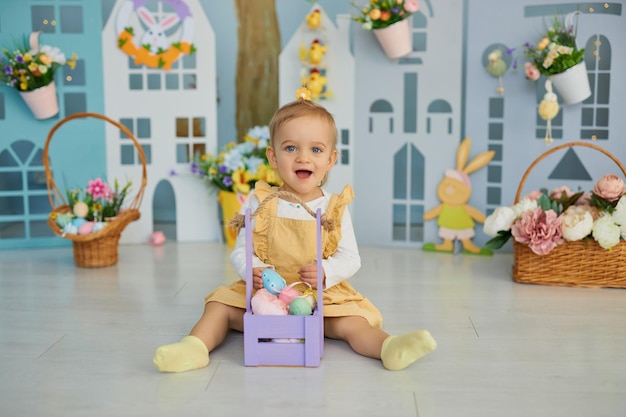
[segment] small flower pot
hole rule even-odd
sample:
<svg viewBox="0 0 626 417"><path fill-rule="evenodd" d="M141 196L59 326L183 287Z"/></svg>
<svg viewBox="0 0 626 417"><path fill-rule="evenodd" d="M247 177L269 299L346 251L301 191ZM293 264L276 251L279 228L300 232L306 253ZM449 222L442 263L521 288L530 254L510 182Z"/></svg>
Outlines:
<svg viewBox="0 0 626 417"><path fill-rule="evenodd" d="M32 112L36 119L47 119L52 117L59 113L58 102L56 92L55 83L53 82L46 86L30 91L21 91L19 92L25 102Z"/></svg>
<svg viewBox="0 0 626 417"><path fill-rule="evenodd" d="M400 58L409 54L412 52L412 48L410 28L408 19L404 19L385 28L373 30L375 36L389 59L395 59Z"/></svg>
<svg viewBox="0 0 626 417"><path fill-rule="evenodd" d="M586 67L584 61L581 61L580 63L572 67L561 73L553 75L550 78L554 87L555 87L563 100L565 104L576 104L581 102L590 97L591 93Z"/></svg>

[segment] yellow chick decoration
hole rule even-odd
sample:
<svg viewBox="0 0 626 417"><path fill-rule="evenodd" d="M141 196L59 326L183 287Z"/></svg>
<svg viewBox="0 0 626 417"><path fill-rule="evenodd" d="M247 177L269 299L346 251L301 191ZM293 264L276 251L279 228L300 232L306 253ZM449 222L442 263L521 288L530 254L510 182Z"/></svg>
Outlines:
<svg viewBox="0 0 626 417"><path fill-rule="evenodd" d="M304 76L301 80L301 84L306 85L310 91L312 100L317 100L323 97L326 98L331 94L323 91L326 86L327 80L325 76L321 75L319 70L315 68L311 69L308 78Z"/></svg>
<svg viewBox="0 0 626 417"><path fill-rule="evenodd" d="M488 64L485 69L490 74L498 79L498 86L496 90L497 94L504 94L504 88L502 84L502 75L506 72L507 68L507 64L502 58L502 50L497 49L488 54Z"/></svg>
<svg viewBox="0 0 626 417"><path fill-rule="evenodd" d="M545 84L546 92L542 100L539 105L538 109L538 113L541 118L547 122L545 139L544 139L547 144L551 144L553 140L551 129L551 120L556 117L560 109L560 108L556 94L553 93L551 81L548 79Z"/></svg>
<svg viewBox="0 0 626 417"><path fill-rule="evenodd" d="M321 43L318 39L314 39L311 43L308 53L308 64L313 65L319 65L323 59L325 54L327 51L327 47L321 44ZM301 57L302 60L302 54ZM306 56L305 59L306 61Z"/></svg>
<svg viewBox="0 0 626 417"><path fill-rule="evenodd" d="M320 27L322 19L320 10L318 9L314 9L306 16L306 20L308 28L311 29L316 29Z"/></svg>

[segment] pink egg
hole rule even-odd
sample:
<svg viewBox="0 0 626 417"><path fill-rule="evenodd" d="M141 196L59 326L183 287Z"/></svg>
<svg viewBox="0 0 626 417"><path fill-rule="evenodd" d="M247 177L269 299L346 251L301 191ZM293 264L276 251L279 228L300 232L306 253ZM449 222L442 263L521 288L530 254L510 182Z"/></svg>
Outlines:
<svg viewBox="0 0 626 417"><path fill-rule="evenodd" d="M81 225L78 230L78 234L81 235L88 234L92 233L94 226L94 222L88 221Z"/></svg>
<svg viewBox="0 0 626 417"><path fill-rule="evenodd" d="M288 305L290 304L292 300L300 296L301 294L299 291L292 287L286 287L286 288L282 290L279 294L279 299Z"/></svg>

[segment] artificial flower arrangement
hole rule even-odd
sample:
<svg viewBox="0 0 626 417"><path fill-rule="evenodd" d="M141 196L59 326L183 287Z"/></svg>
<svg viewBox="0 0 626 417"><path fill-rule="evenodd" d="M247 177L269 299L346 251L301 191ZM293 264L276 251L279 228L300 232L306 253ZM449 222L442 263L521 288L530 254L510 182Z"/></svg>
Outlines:
<svg viewBox="0 0 626 417"><path fill-rule="evenodd" d="M526 77L532 80L536 80L542 75L549 76L561 73L578 64L583 60L585 49L578 49L576 42L577 30L577 25L574 24L574 18L578 13L575 12L567 14L564 18L556 15L553 21L552 27L548 28L537 44L527 42L523 46L525 56L529 59L524 68Z"/></svg>
<svg viewBox="0 0 626 417"><path fill-rule="evenodd" d="M226 145L222 151L216 155L210 154L196 155L191 165L192 173L199 176L211 187L221 190L234 192L247 195L255 185L257 181L262 180L273 186L282 185L282 181L275 170L270 165L266 156L266 150L269 144L269 126L256 126L249 129L241 143L232 142Z"/></svg>
<svg viewBox="0 0 626 417"><path fill-rule="evenodd" d="M107 226L107 222L112 220L124 210L123 205L132 185L130 181L121 188L117 179L112 187L100 178L93 180L89 180L88 185L85 189L77 188L70 189L66 191L68 202L71 212L67 214L62 214L52 213L58 226L62 228L63 234L87 234L98 231Z"/></svg>
<svg viewBox="0 0 626 417"><path fill-rule="evenodd" d="M0 57L0 64L2 67L0 74L0 81L11 87L23 92L35 90L48 85L53 82L55 73L58 69L64 65L68 65L71 69L75 69L77 57L74 53L68 61L65 55L59 48L47 45L42 45L32 49L25 35L22 40L17 42L12 50L4 48L3 50L4 56Z"/></svg>
<svg viewBox="0 0 626 417"><path fill-rule="evenodd" d="M357 8L362 15L353 17L353 20L360 23L364 29L369 30L383 29L405 19L419 10L419 3L415 0L370 0L369 4L363 7L360 7L353 3L353 6Z"/></svg>
<svg viewBox="0 0 626 417"><path fill-rule="evenodd" d="M593 192L589 193L579 192L575 193L566 186L560 187L549 192L545 190L531 192L513 206L497 208L484 222L484 232L493 238L486 243L485 247L492 249L499 249L512 237L517 242L528 246L531 251L538 255L547 255L558 245L579 240L594 239L602 248L610 249L619 243L621 238L626 240L626 191L623 179L610 173L601 178L594 186Z"/></svg>

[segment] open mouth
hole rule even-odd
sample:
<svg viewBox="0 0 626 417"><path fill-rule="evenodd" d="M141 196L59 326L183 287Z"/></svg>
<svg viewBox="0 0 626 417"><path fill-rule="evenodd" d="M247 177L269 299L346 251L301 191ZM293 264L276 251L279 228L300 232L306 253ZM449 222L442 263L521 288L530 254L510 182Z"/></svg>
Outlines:
<svg viewBox="0 0 626 417"><path fill-rule="evenodd" d="M312 175L312 171L306 170L296 170L295 172L297 177L301 179L305 179L310 177Z"/></svg>

